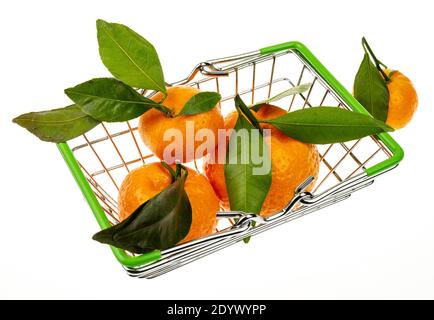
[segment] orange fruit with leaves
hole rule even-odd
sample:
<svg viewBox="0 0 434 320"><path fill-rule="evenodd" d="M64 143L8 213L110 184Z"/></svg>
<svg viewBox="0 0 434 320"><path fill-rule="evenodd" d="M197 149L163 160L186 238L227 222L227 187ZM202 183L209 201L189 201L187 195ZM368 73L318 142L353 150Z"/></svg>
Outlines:
<svg viewBox="0 0 434 320"><path fill-rule="evenodd" d="M172 177L169 171L160 163L149 163L133 170L128 174L122 183L119 191L118 200L118 204L120 219L122 221L132 214L138 207L161 192L172 183ZM208 235L214 231L216 223L216 213L219 209L219 201L206 177L192 169L188 169L188 173L185 185L185 189L191 205L192 211L192 223L189 231L187 235L181 242L186 242L196 238Z"/></svg>
<svg viewBox="0 0 434 320"><path fill-rule="evenodd" d="M260 214L264 216L269 216L283 209L290 201L293 198L295 189L309 176L317 178L319 170L319 155L315 145L303 143L285 135L270 124L262 124L263 128L271 129L271 139L267 142L271 150L271 162L272 182L267 196L262 206ZM228 210L229 208L229 198L226 186L224 171L224 164L218 163L214 163L208 159L204 163L204 171L220 200L223 207ZM267 120L275 118L286 113L286 111L278 107L269 104L263 106L256 112L252 111L258 120ZM232 112L227 115L225 119L225 129L231 129L234 127L238 117L238 112ZM307 190L312 190L313 184Z"/></svg>
<svg viewBox="0 0 434 320"><path fill-rule="evenodd" d="M220 109L217 104L214 108L206 112L193 115L185 115L170 117L157 110L153 109L146 112L140 117L138 129L145 145L159 158L172 165L177 159L184 164L197 158L201 158L204 154L197 157L195 153L203 141L196 141L194 136L200 129L208 129L217 137L218 128L223 128L223 118L220 112ZM188 100L201 91L193 87L185 86L177 86L167 88L167 96L161 104L170 109L175 116L181 111ZM177 145L174 147L179 148L183 151L179 157L174 154L172 159L164 159L164 153L166 149L177 140L163 138L171 132L168 130L178 130L182 137L181 146ZM151 98L154 101L159 102L164 98L163 93L159 92ZM191 132L187 130L188 123L195 126ZM192 144L192 148L187 147L190 142Z"/></svg>
<svg viewBox="0 0 434 320"><path fill-rule="evenodd" d="M415 89L410 79L399 71L391 70L377 58L372 49L365 38L363 36L362 44L365 54L354 81L353 93L357 100L371 113L373 117L385 122L386 124L395 129L400 129L406 126L411 120L418 106L418 97Z"/></svg>

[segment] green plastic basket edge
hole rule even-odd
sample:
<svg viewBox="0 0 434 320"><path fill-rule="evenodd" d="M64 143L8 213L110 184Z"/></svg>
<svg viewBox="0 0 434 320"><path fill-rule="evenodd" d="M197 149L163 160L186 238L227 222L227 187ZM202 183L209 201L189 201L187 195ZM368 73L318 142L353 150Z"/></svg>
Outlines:
<svg viewBox="0 0 434 320"><path fill-rule="evenodd" d="M342 98L353 110L366 114L370 114L364 108L332 75L310 51L306 46L299 42L294 41L280 44L260 49L261 54L267 54L290 49L298 51L301 55L321 76ZM65 142L57 144L58 148L92 211L101 229L110 228L110 224L101 206L77 162L68 144ZM395 140L388 133L383 133L377 136L392 152L393 156L378 164L366 169L367 175L374 175L398 164L402 159L404 154L403 150ZM111 246L111 250L119 262L126 267L137 267L159 259L161 256L159 249L154 251L134 257L127 255L125 251Z"/></svg>
<svg viewBox="0 0 434 320"><path fill-rule="evenodd" d="M74 178L83 194L93 213L101 229L105 229L111 226L100 204L92 190L89 184L77 162L68 144L66 143L59 143L57 146L69 168ZM156 250L151 252L134 257L127 255L125 251L114 247L110 246L117 260L123 265L129 267L134 267L142 265L159 259L161 255L160 251Z"/></svg>

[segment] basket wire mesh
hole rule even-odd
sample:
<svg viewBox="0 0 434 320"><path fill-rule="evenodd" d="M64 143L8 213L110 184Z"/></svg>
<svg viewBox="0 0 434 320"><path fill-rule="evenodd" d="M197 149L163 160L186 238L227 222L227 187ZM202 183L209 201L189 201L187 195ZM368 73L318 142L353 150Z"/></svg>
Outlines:
<svg viewBox="0 0 434 320"><path fill-rule="evenodd" d="M286 215L278 213L274 219L269 220L274 223L261 225L263 218L255 228L252 223L258 217L232 212L218 214L219 222L215 234L163 251L160 260L145 266L132 267L126 268L129 274L133 276L152 278L241 240L248 235L252 235L347 198L351 193L372 183L374 177L367 177L364 172L366 168L391 157L393 153L375 135L354 141L317 146L320 157L320 169L318 178L311 193L304 192L305 186L301 186L293 201L286 209ZM172 84L193 86L202 90L219 92L222 96L219 105L224 116L235 109L233 99L238 93L244 101L252 104L304 83L311 83L310 89L306 92L284 98L274 104L289 111L320 106L338 107L350 109L316 72L311 66L292 50L264 55L256 52L219 59L212 60L199 64L187 78ZM117 196L120 185L128 172L146 163L160 161L143 145L137 129L137 119L121 123L103 123L84 135L68 142L81 169L111 224L119 223L119 214L117 206ZM203 167L200 159L186 165L201 172ZM149 96L154 93L143 91L142 94ZM246 218L243 225L240 217ZM234 218L238 218L236 225Z"/></svg>

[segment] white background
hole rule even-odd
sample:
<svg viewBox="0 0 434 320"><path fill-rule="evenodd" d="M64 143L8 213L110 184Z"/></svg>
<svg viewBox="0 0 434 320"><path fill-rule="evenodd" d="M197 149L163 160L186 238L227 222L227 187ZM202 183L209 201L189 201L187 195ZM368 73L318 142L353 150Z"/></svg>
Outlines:
<svg viewBox="0 0 434 320"><path fill-rule="evenodd" d="M2 1L0 7L1 156L0 189L0 298L126 298L155 299L204 298L271 299L302 298L434 298L434 218L432 206L434 101L432 60L434 49L432 38L433 22L431 1L364 1L359 3L346 1L173 1L154 1L149 6L143 1ZM405 159L397 169L346 201L254 238L248 246L239 244L154 280L136 280L126 275L108 248L90 239L99 228L55 146L41 141L11 122L12 117L25 112L64 106L69 102L62 90L93 77L109 75L99 60L95 28L96 18L126 24L145 36L158 49L168 82L187 73L198 61L257 49L269 45L294 40L303 41L346 87L350 88L362 56L361 37L365 35L381 59L391 67L403 71L414 82L419 94L419 110L409 126L393 135L406 151Z"/></svg>

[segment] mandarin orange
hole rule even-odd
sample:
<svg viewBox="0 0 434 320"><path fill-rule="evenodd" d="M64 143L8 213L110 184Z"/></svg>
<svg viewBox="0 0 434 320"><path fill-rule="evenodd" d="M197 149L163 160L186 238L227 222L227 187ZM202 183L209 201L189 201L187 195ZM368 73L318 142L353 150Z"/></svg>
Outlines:
<svg viewBox="0 0 434 320"><path fill-rule="evenodd" d="M395 129L399 129L404 127L410 122L418 106L418 97L415 89L410 79L398 71L392 71L388 69L384 69L385 73L391 78L387 85L389 92L389 98L388 113L386 123L387 124Z"/></svg>
<svg viewBox="0 0 434 320"><path fill-rule="evenodd" d="M162 191L173 182L170 173L166 170L161 163L149 163L133 170L126 176L120 188L118 198L118 204L121 221L125 219L130 215L142 204ZM188 175L185 184L185 190L188 196L192 209L192 222L189 233L181 242L186 242L190 240L210 234L214 231L216 222L216 213L219 209L219 202L214 192L212 187L205 176L191 169L188 169Z"/></svg>
<svg viewBox="0 0 434 320"><path fill-rule="evenodd" d="M317 178L319 169L319 155L315 145L306 144L291 138L287 136L271 125L267 124L263 124L263 128L271 129L271 138L268 142L271 150L272 172L272 181L270 189L261 209L261 215L266 216L272 215L285 207L293 197L295 189L309 176ZM204 163L204 171L214 189L224 208L229 210L229 198L226 186L224 171L224 164L211 162L208 158ZM278 107L271 105L265 105L260 108L258 112L253 112L258 120L266 120L271 119L286 113L286 111ZM225 129L231 129L234 127L238 117L238 112L232 112L227 115L225 119ZM311 184L307 191L313 189L313 184Z"/></svg>
<svg viewBox="0 0 434 320"><path fill-rule="evenodd" d="M219 128L223 128L223 118L220 112L218 105L206 112L194 115L176 116L182 109L187 101L201 90L187 86L177 86L167 88L167 96L161 104L173 111L174 117L169 117L157 110L153 109L146 112L140 117L138 129L145 145L159 158L171 164L178 160L183 163L190 162L196 158L200 158L206 154L196 156L196 151L203 141L196 141L195 135L200 129L210 129L215 138ZM171 151L173 143L177 143L175 139L169 135L168 139L164 139L165 135L170 133L170 129L175 130L179 130L182 140L175 147L182 151L181 155L174 154L169 152L170 157L165 159L164 155L167 147ZM157 102L163 100L163 94L159 92L150 99ZM191 131L192 135L188 134L187 125L189 122L194 126L194 130ZM192 148L188 148L188 143L192 143Z"/></svg>

